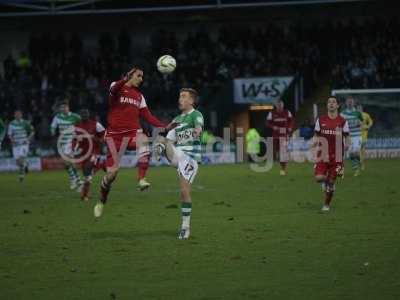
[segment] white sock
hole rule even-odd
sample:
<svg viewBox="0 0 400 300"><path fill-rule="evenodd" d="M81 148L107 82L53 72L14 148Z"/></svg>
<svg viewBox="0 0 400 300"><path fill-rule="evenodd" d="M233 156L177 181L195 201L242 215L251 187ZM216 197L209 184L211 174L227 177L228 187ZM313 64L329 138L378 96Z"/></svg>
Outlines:
<svg viewBox="0 0 400 300"><path fill-rule="evenodd" d="M182 228L190 228L190 222L191 216L182 216Z"/></svg>

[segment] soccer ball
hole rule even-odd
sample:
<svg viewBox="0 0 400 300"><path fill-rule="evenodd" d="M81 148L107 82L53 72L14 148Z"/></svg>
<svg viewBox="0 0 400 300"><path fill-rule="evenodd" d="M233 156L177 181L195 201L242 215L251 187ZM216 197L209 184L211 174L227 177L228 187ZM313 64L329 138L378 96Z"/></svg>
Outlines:
<svg viewBox="0 0 400 300"><path fill-rule="evenodd" d="M176 62L175 58L169 55L164 55L160 57L157 62L157 68L161 73L166 74L171 73L175 70L176 66Z"/></svg>

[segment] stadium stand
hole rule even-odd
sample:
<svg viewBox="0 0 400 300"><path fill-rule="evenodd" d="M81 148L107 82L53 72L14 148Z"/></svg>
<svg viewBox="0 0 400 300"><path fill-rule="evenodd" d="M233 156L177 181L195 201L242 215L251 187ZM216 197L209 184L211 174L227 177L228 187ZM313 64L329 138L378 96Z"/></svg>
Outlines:
<svg viewBox="0 0 400 300"><path fill-rule="evenodd" d="M0 77L0 103L2 118L8 120L15 108L22 108L37 130L37 140L47 140L49 136L49 122L55 110L55 103L60 99L68 98L74 111L82 106L89 107L104 124L107 106L107 90L111 79L117 79L133 64L138 63L131 53L141 53L139 63L144 66L146 79L142 88L154 111L165 112L164 118L168 118L167 110L175 106L177 90L183 86L196 86L200 91L203 108L213 107L214 95L236 77L295 75L301 76L306 80L305 94L312 92L318 78L328 72L332 88L367 88L399 86L400 80L400 42L394 33L399 31L399 20L375 18L346 19L313 23L286 22L238 23L235 32L226 27L215 27L215 31L189 30L180 34L164 29L150 33L149 45L140 48L138 40L132 41L132 35L124 28L118 34L102 33L98 35L95 50L84 48L84 42L79 34L45 34L31 37L25 49L20 49L20 56L14 57L9 54L3 62L4 75ZM173 54L179 62L179 66L172 76L160 75L154 67L155 59L161 53ZM362 34L366 29L369 34Z"/></svg>

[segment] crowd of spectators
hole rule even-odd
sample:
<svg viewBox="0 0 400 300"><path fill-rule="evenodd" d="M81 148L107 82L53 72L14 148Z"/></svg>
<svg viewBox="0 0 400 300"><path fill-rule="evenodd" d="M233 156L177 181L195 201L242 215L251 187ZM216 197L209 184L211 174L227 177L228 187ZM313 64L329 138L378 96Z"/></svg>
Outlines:
<svg viewBox="0 0 400 300"><path fill-rule="evenodd" d="M145 79L142 88L152 110L167 110L175 107L179 86L193 86L200 91L203 106L209 108L218 100L212 97L218 90L234 77L295 75L302 76L307 86L312 89L320 76L331 72L332 88L399 87L400 61L400 40L396 34L400 29L398 20L373 20L360 23L329 21L317 24L282 23L246 24L217 29L212 32L205 30L190 31L186 34L178 35L171 31L163 30L154 32L149 40L150 45L140 48L138 41L133 41L130 33L124 29L118 34L103 33L99 35L97 49L85 49L84 42L78 34L52 36L47 34L31 37L26 50L17 57L9 56L3 61L4 73L0 78L0 106L3 119L9 120L15 108L22 108L37 130L39 139L48 136L48 128L58 100L69 99L73 111L86 106L105 122L109 82L117 79L134 64L143 65L145 72ZM156 71L155 64L160 54L170 54L177 58L178 68L172 75L162 75Z"/></svg>
<svg viewBox="0 0 400 300"><path fill-rule="evenodd" d="M361 25L351 22L345 26L339 26L337 29L337 45L333 57L334 65L332 69L332 88L338 88L360 89L371 88L400 88L400 39L398 33L400 29L400 24L399 19L372 19L365 22Z"/></svg>

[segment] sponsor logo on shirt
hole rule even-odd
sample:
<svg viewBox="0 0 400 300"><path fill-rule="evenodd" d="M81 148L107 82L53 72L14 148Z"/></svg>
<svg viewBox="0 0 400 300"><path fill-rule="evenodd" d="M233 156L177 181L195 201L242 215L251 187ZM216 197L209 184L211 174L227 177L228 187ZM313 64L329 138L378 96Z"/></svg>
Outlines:
<svg viewBox="0 0 400 300"><path fill-rule="evenodd" d="M138 107L140 106L140 101L134 99L129 97L120 97L120 103L123 103L132 104Z"/></svg>
<svg viewBox="0 0 400 300"><path fill-rule="evenodd" d="M342 130L341 132L340 128L335 128L337 129L321 129L321 133L323 134L330 135L340 135L342 134Z"/></svg>

